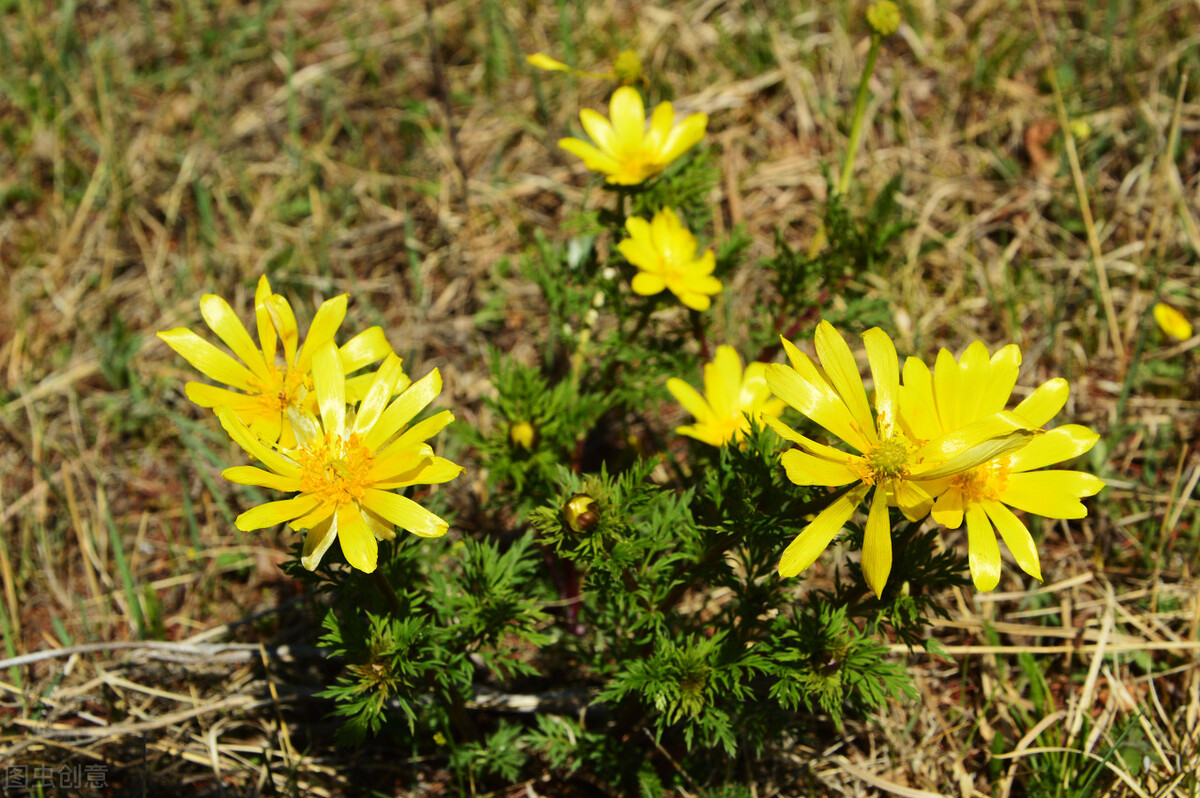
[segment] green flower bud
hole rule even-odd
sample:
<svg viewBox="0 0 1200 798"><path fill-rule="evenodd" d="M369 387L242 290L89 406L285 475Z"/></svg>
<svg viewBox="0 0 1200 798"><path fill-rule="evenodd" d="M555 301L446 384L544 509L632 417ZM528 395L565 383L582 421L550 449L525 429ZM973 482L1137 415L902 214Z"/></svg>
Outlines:
<svg viewBox="0 0 1200 798"><path fill-rule="evenodd" d="M897 5L889 0L879 0L867 6L866 15L867 21L872 30L881 37L889 36L897 31L902 21L900 11Z"/></svg>

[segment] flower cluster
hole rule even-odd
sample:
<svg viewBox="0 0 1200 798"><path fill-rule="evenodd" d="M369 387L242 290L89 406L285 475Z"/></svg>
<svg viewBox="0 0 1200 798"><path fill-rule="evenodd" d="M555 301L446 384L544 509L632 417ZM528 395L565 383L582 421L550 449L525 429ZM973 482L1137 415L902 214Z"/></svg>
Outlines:
<svg viewBox="0 0 1200 798"><path fill-rule="evenodd" d="M271 502L242 513L235 521L239 529L252 530L286 522L295 530L306 530L301 563L312 571L336 538L350 565L367 573L376 570L377 541L394 539L394 525L425 537L443 535L448 523L394 490L412 485L443 483L459 475L463 468L435 454L426 441L454 419L448 410L414 424L413 420L442 390L437 369L412 384L380 328L374 326L338 347L333 339L346 314L347 298L345 294L322 303L301 346L295 316L287 299L273 293L264 275L255 292L255 312L259 344L254 342L227 302L216 295L203 295L200 304L204 321L237 358L183 327L158 333L159 337L198 370L236 390L189 382L185 392L196 404L213 409L231 439L268 469L238 465L222 472L229 481L294 493L292 498ZM348 376L382 359L376 372Z"/></svg>
<svg viewBox="0 0 1200 798"><path fill-rule="evenodd" d="M828 322L819 324L814 340L819 365L784 338L789 363L767 366L765 381L779 398L845 443L854 454L814 441L767 415L764 420L795 447L781 457L789 479L797 485L844 488L786 548L778 570L782 576L794 576L811 565L869 494L870 498L861 563L868 586L879 596L886 585L892 562L890 508L895 505L908 520L917 522L928 516L950 528L967 525L970 570L977 589L988 591L998 585L1000 564L997 530L1023 570L1040 580L1040 564L1031 534L1009 506L1051 518L1080 518L1087 514L1079 499L1096 494L1104 483L1094 475L1068 470L1031 471L1072 458L1090 449L1099 437L1085 427L1070 424L1047 432L1041 428L1064 406L1069 388L1065 380L1051 379L1011 410L1005 410L1017 378L1021 358L1017 346L1004 347L989 358L985 345L975 341L958 360L942 349L932 371L918 358L906 359L902 377L892 339L876 327L862 334L875 391L873 408L849 346Z"/></svg>

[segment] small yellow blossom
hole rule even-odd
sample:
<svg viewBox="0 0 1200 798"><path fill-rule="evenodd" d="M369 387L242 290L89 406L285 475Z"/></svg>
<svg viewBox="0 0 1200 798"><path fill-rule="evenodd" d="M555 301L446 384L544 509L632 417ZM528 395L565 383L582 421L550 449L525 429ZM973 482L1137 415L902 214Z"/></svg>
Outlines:
<svg viewBox="0 0 1200 798"><path fill-rule="evenodd" d="M1164 303L1156 303L1153 309L1153 314L1156 322L1161 330L1170 337L1181 341L1190 338L1193 333L1193 326L1178 310Z"/></svg>
<svg viewBox="0 0 1200 798"><path fill-rule="evenodd" d="M410 426L411 420L441 392L441 376L436 369L391 400L402 377L399 358L391 354L375 374L356 413L347 413L346 379L339 353L332 342L326 342L313 356L313 382L320 414L319 420L300 407L288 410L298 440L294 447L271 446L256 437L229 406L217 408L219 420L236 443L270 470L245 465L226 469L222 476L234 482L296 493L295 497L260 505L237 516L236 526L245 532L289 521L293 530L306 530L301 562L309 571L315 568L335 538L349 564L367 573L376 570L378 541L395 538L394 525L426 538L446 534L448 522L394 490L412 485L444 483L458 476L463 468L435 454L426 441L455 418L446 410Z"/></svg>
<svg viewBox="0 0 1200 798"><path fill-rule="evenodd" d="M640 271L632 281L633 292L646 296L652 296L666 289L675 294L685 306L696 310L707 310L711 304L710 296L721 292L723 286L712 274L715 267L715 255L708 249L697 259L698 246L695 238L670 208L663 208L649 222L637 217L628 218L625 225L631 237L618 244L618 251Z"/></svg>
<svg viewBox="0 0 1200 798"><path fill-rule="evenodd" d="M743 362L734 347L723 345L718 347L714 360L704 366L704 396L683 380L676 378L668 379L667 388L682 406L695 417L696 423L675 428L677 432L717 447L722 446L735 438L740 443L751 426L751 419L761 422L763 415L778 417L785 406L781 400L772 398L765 377L766 363L752 362L743 370Z"/></svg>
<svg viewBox="0 0 1200 798"><path fill-rule="evenodd" d="M658 174L703 138L707 124L707 114L699 113L690 115L677 125L674 121L674 111L671 102L660 103L653 112L647 129L643 100L636 89L624 85L614 92L610 101L610 121L592 109L582 109L579 119L593 144L574 137L561 139L558 143L561 148L581 158L588 169L605 174L607 182L620 185L637 185Z"/></svg>
<svg viewBox="0 0 1200 798"><path fill-rule="evenodd" d="M302 347L293 310L285 298L272 292L265 274L260 278L255 295L255 316L259 341L257 347L229 304L219 296L207 294L200 299L201 313L207 325L237 358L185 328L177 328L157 333L158 337L206 376L237 389L231 390L192 381L185 385L186 396L197 405L209 408L228 406L257 437L269 443L295 444L295 438L286 412L291 408L316 409L312 378L312 353L333 339L347 311L346 294L325 301L316 312ZM354 337L338 350L344 372L354 372L393 353L380 327L374 326ZM366 375L350 379L348 391L351 398L359 398L371 377ZM409 384L403 375L397 383L399 389Z"/></svg>
<svg viewBox="0 0 1200 798"><path fill-rule="evenodd" d="M875 390L875 408L872 412L858 367L847 344L828 322L819 323L814 340L820 368L785 338L783 344L791 365L772 364L767 367L766 382L778 397L860 453L853 455L811 440L779 421L766 417L767 424L798 447L781 456L789 480L798 485L835 487L852 486L820 512L784 551L779 567L780 576L795 576L813 563L873 488L863 545L862 568L868 587L880 596L892 567L891 532L888 507L894 503L910 521L918 521L929 512L933 497L930 491L945 483L941 482L1022 447L1034 434L1014 413L996 412L947 433L924 440L913 439L901 420L898 358L892 340L878 327L862 333Z"/></svg>
<svg viewBox="0 0 1200 798"><path fill-rule="evenodd" d="M1039 555L1027 526L1010 510L1009 506L1049 518L1083 518L1087 511L1079 499L1096 494L1105 484L1099 478L1082 472L1062 470L1030 471L1075 457L1091 449L1100 436L1081 425L1066 425L1040 435L1021 448L989 460L949 478L939 491L931 513L934 520L951 529L958 528L966 519L970 570L976 589L992 591L999 583L1001 560L997 530L1023 571L1041 581ZM1018 346L1008 345L989 357L985 344L975 340L957 361L945 348L939 352L933 372L918 358L907 358L899 400L904 425L914 437L923 438L947 434L1005 408L1017 379L1021 358ZM1041 428L1065 405L1069 389L1067 381L1057 377L1044 383L1011 412L1033 428Z"/></svg>

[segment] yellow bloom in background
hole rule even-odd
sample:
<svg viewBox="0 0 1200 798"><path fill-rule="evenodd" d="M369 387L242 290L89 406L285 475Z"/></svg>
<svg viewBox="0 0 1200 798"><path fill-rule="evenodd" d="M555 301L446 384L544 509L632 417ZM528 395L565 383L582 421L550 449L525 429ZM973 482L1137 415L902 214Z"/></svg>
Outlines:
<svg viewBox="0 0 1200 798"><path fill-rule="evenodd" d="M233 482L297 493L293 498L263 504L239 515L235 523L243 532L288 522L294 530L307 530L301 562L309 571L315 568L334 540L338 540L347 561L357 569L371 573L377 566L377 541L395 539L394 525L424 537L442 536L449 529L446 521L393 490L411 485L444 483L458 476L463 468L435 454L426 441L455 419L449 410L409 426L411 420L440 393L442 382L436 369L391 400L402 377L400 359L391 354L376 372L356 413L347 413L346 380L339 351L328 341L313 355L313 379L321 420L296 407L289 411L298 442L293 448L271 447L256 437L229 406L219 407L216 413L233 440L270 470L245 465L226 469L222 475Z"/></svg>
<svg viewBox="0 0 1200 798"><path fill-rule="evenodd" d="M1193 333L1193 326L1178 310L1164 303L1156 303L1153 309L1153 314L1156 322L1161 330L1170 337L1181 341L1190 338Z"/></svg>
<svg viewBox="0 0 1200 798"><path fill-rule="evenodd" d="M784 438L798 445L780 458L792 483L805 486L850 487L817 515L785 549L779 567L780 576L793 576L809 567L832 540L874 487L865 530L862 565L867 584L878 597L886 584L892 561L889 505L896 504L910 521L920 521L929 511L933 499L929 491L943 479L955 476L1021 447L1034 435L1014 413L995 413L946 434L924 441L913 440L899 419L899 364L894 345L885 332L875 327L862 334L875 389L875 408L873 413L857 364L845 341L828 322L820 322L814 337L820 368L790 342L782 339L791 365L771 364L766 369L766 382L779 398L859 452L854 455L810 440L781 422L768 418L764 420Z"/></svg>
<svg viewBox="0 0 1200 798"><path fill-rule="evenodd" d="M637 217L628 217L625 225L631 237L618 244L618 251L640 271L632 281L633 292L646 296L652 296L666 289L675 294L686 307L701 311L708 309L711 304L710 296L722 292L722 284L712 274L715 267L715 255L708 249L697 259L698 246L695 238L670 208L664 208L656 214L650 222Z"/></svg>
<svg viewBox="0 0 1200 798"><path fill-rule="evenodd" d="M773 399L765 377L766 363L752 362L743 370L743 362L734 347L723 345L718 347L713 361L705 365L703 370L704 396L682 379L669 378L667 388L681 405L696 418L695 424L676 427L676 433L689 436L719 448L735 438L740 444L751 425L751 418L761 422L763 415L778 417L785 406L781 400Z"/></svg>
<svg viewBox="0 0 1200 798"><path fill-rule="evenodd" d="M236 390L189 381L184 388L190 401L209 409L227 405L259 439L291 445L296 439L288 419L288 408L306 407L312 412L316 406L312 393L312 353L333 339L346 314L347 300L346 294L325 301L316 312L302 347L293 310L285 298L272 292L266 276L260 278L255 295L255 318L259 342L257 346L228 303L217 295L204 294L199 303L205 323L237 358L185 328L175 328L156 335L201 373ZM374 326L354 337L338 350L344 372L354 372L393 353L381 328ZM351 379L348 394L359 399L371 375ZM398 387L407 386L407 378L402 378Z"/></svg>
<svg viewBox="0 0 1200 798"><path fill-rule="evenodd" d="M1082 518L1087 512L1079 499L1096 494L1105 484L1099 478L1082 472L1062 470L1030 471L1078 456L1092 448L1099 436L1084 426L1067 425L1038 436L1016 451L1005 453L948 479L931 509L934 520L954 530L966 520L971 574L977 590L990 591L999 583L1001 560L997 531L1025 573L1042 580L1039 557L1029 529L1008 507L1052 518ZM1021 357L1016 345L1005 346L990 357L983 342L974 341L957 361L946 349L940 350L932 373L921 359L907 358L900 398L902 421L913 437L926 438L950 433L1004 408L1016 383ZM1034 429L1043 427L1065 404L1070 387L1064 379L1048 380L1011 411Z"/></svg>
<svg viewBox="0 0 1200 798"><path fill-rule="evenodd" d="M583 109L580 113L581 123L594 144L575 138L563 138L558 143L560 147L581 158L588 169L605 174L607 182L620 185L637 185L660 173L672 162L701 140L706 132L707 114L699 113L690 115L677 125L674 121L674 111L671 102L660 103L653 112L647 129L643 100L637 90L623 85L614 92L610 101L610 121L592 109Z"/></svg>

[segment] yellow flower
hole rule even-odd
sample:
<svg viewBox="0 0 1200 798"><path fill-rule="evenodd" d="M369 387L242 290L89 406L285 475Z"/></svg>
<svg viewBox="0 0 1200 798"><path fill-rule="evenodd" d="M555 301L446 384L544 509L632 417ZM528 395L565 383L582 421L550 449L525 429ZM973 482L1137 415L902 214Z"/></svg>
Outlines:
<svg viewBox="0 0 1200 798"><path fill-rule="evenodd" d="M1040 564L1034 541L1025 524L1010 510L1009 506L1049 518L1082 518L1087 512L1079 499L1096 494L1105 484L1099 478L1082 472L1062 470L1027 472L1079 456L1093 447L1099 435L1080 425L1066 425L1040 435L1016 451L1005 453L949 478L931 510L935 521L953 529L967 521L970 574L977 589L990 592L999 582L1001 558L996 536L997 530L1023 571L1041 581ZM924 438L947 434L1005 408L1017 378L1022 355L1014 344L1002 348L989 358L985 344L976 340L957 361L946 349L940 350L932 373L921 359L907 358L900 398L902 421L914 437ZM1058 413L1067 399L1069 388L1067 381L1057 377L1046 382L1011 411L1031 427L1040 429Z"/></svg>
<svg viewBox="0 0 1200 798"><path fill-rule="evenodd" d="M1167 335L1177 340L1185 340L1191 337L1193 333L1193 328L1190 322L1176 309L1163 303L1156 303L1153 309L1154 318L1160 329Z"/></svg>
<svg viewBox="0 0 1200 798"><path fill-rule="evenodd" d="M719 448L734 438L740 443L751 426L751 418L761 422L763 415L778 417L782 412L784 406L782 401L772 398L765 377L766 363L752 362L743 370L743 362L734 347L723 345L718 347L714 360L704 366L704 396L683 380L672 377L667 383L668 389L682 406L696 418L696 424L677 427L676 431Z"/></svg>
<svg viewBox="0 0 1200 798"><path fill-rule="evenodd" d="M190 381L185 386L186 396L197 405L209 408L228 406L257 437L270 443L294 444L296 439L288 420L287 409L304 407L314 411L311 368L313 353L325 343L332 341L346 313L346 294L323 302L315 315L301 347L294 313L284 297L272 293L266 275L260 277L255 296L255 317L260 345L256 345L226 300L208 293L200 299L201 314L209 328L232 350L237 359L184 327L158 332L157 336L204 375L232 387L235 391ZM338 350L343 368L348 374L381 359L393 351L378 325L355 336ZM349 395L360 398L370 374L350 380ZM406 377L397 382L401 388L408 383ZM282 344L282 361L278 357L278 344Z"/></svg>
<svg viewBox="0 0 1200 798"><path fill-rule="evenodd" d="M663 208L649 222L637 217L628 217L625 225L631 237L618 244L618 251L640 271L632 281L633 292L651 297L667 288L688 307L702 312L711 306L710 296L721 292L722 284L711 274L715 267L715 255L708 249L697 259L698 246L695 238L670 208Z"/></svg>
<svg viewBox="0 0 1200 798"><path fill-rule="evenodd" d="M393 490L411 485L444 483L458 476L463 468L434 454L426 440L454 420L449 410L409 426L410 421L441 392L441 378L436 368L390 401L402 377L399 357L390 354L373 378L356 413L347 413L346 380L339 351L328 341L313 356L313 380L321 420L298 407L288 411L298 439L295 448L270 447L254 435L231 408L222 405L216 413L233 440L270 470L245 465L226 469L222 475L233 482L297 493L293 498L267 503L242 513L235 523L244 532L290 521L291 529L307 530L301 563L312 571L336 537L347 560L353 567L368 573L376 569L378 540L393 540L395 525L426 538L445 534L448 522Z"/></svg>
<svg viewBox="0 0 1200 798"><path fill-rule="evenodd" d="M784 438L800 446L781 456L788 478L797 485L851 487L820 512L785 550L778 569L781 576L794 576L812 564L874 486L864 537L862 566L867 585L880 596L892 567L889 504L896 504L911 522L926 516L933 500L928 490L944 479L974 468L1022 446L1033 434L1026 423L1012 413L998 412L926 442L912 439L899 419L899 362L891 339L877 327L862 334L875 387L875 412L871 410L859 370L847 344L828 322L819 323L814 340L821 368L784 338L783 343L791 365L772 364L767 367L766 382L778 397L859 452L853 455L811 440L770 417L763 419Z"/></svg>
<svg viewBox="0 0 1200 798"><path fill-rule="evenodd" d="M592 109L583 109L580 114L581 123L594 144L575 138L563 138L558 143L560 147L581 158L587 168L605 174L608 183L623 185L637 185L660 173L671 163L703 138L707 124L707 115L702 113L689 115L678 125L674 125L674 112L671 102L664 102L655 107L647 130L644 104L637 90L623 85L614 92L610 101L611 122Z"/></svg>

